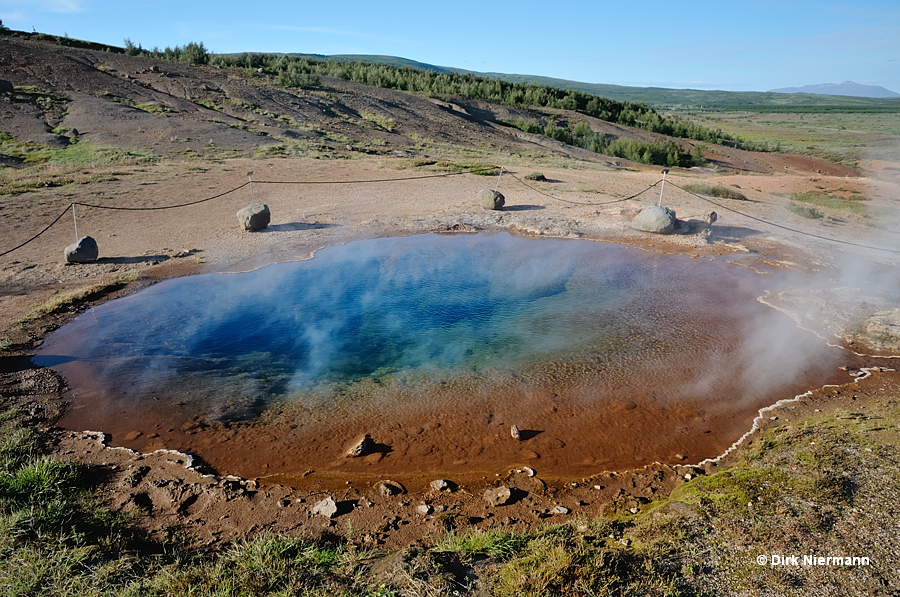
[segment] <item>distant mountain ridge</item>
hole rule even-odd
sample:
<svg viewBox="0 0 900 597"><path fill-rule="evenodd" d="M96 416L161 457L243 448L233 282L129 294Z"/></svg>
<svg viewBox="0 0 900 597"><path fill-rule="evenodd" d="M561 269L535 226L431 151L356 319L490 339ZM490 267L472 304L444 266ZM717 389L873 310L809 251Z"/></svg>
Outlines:
<svg viewBox="0 0 900 597"><path fill-rule="evenodd" d="M808 85L801 87L794 87L782 88L770 90L771 93L804 93L821 95L878 98L900 97L899 94L880 86L864 85L858 84L851 81L845 81L841 83L826 83L814 85Z"/></svg>

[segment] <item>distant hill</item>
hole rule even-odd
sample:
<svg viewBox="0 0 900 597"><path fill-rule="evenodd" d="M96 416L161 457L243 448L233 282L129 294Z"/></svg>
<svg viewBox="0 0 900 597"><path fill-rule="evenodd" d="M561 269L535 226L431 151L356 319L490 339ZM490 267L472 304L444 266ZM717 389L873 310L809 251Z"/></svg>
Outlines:
<svg viewBox="0 0 900 597"><path fill-rule="evenodd" d="M453 67L439 66L398 57L370 55L337 55L293 54L319 60L358 61L430 70L438 72L449 72L493 78L514 83L530 83L580 91L619 101L640 102L656 110L669 111L732 111L777 112L808 112L817 113L833 111L882 112L895 113L900 111L900 96L884 88L870 87L888 92L885 96L842 94L815 95L811 92L799 92L805 95L790 95L786 92L740 92L713 90L676 89L653 87L636 87L582 82L541 76L473 71ZM870 88L859 84L859 88Z"/></svg>
<svg viewBox="0 0 900 597"><path fill-rule="evenodd" d="M785 93L789 94L798 93L802 93L833 96L840 96L874 98L883 98L900 97L900 94L894 92L880 86L863 85L855 83L851 81L846 81L842 83L826 83L814 85L809 85L801 87L790 87L770 90L771 93Z"/></svg>

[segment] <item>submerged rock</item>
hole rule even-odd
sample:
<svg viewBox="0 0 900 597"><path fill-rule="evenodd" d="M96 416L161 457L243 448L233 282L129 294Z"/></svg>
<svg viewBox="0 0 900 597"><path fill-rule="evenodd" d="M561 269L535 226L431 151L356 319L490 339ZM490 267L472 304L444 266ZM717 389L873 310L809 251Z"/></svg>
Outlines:
<svg viewBox="0 0 900 597"><path fill-rule="evenodd" d="M672 210L668 208L656 205L651 205L638 214L632 221L631 226L634 229L653 233L664 234L670 234L675 231L676 223L676 213Z"/></svg>
<svg viewBox="0 0 900 597"><path fill-rule="evenodd" d="M271 217L270 211L267 205L254 203L238 211L236 215L240 225L247 231L256 231L264 229L269 225Z"/></svg>
<svg viewBox="0 0 900 597"><path fill-rule="evenodd" d="M66 247L64 251L64 255L66 263L89 263L94 262L98 259L99 251L96 240L89 236L85 236L78 241Z"/></svg>

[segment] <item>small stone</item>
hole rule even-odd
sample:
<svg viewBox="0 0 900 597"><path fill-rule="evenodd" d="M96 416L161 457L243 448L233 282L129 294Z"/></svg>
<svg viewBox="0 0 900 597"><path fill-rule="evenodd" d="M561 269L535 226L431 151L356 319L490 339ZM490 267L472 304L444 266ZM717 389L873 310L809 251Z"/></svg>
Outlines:
<svg viewBox="0 0 900 597"><path fill-rule="evenodd" d="M509 487L501 486L496 488L492 488L485 491L484 498L490 506L500 506L508 504L511 501L512 493Z"/></svg>
<svg viewBox="0 0 900 597"><path fill-rule="evenodd" d="M345 457L351 458L352 457L361 457L370 454L372 449L374 446L374 442L369 434L367 433L355 439L345 453Z"/></svg>
<svg viewBox="0 0 900 597"><path fill-rule="evenodd" d="M337 505L333 497L330 496L316 503L310 510L311 514L315 516L323 516L329 518L336 516L338 510Z"/></svg>
<svg viewBox="0 0 900 597"><path fill-rule="evenodd" d="M481 205L484 209L495 210L500 210L505 204L505 198L502 194L495 190L487 189L483 189L478 192L477 196Z"/></svg>
<svg viewBox="0 0 900 597"><path fill-rule="evenodd" d="M558 514L560 515L569 513L569 509L563 506L555 506L551 511L552 514Z"/></svg>
<svg viewBox="0 0 900 597"><path fill-rule="evenodd" d="M431 506L426 504L422 504L418 506L417 506L416 510L421 514L423 515L427 515L431 514L433 510Z"/></svg>
<svg viewBox="0 0 900 597"><path fill-rule="evenodd" d="M439 479L431 482L430 487L435 491L452 491L453 485L450 481L443 479Z"/></svg>
<svg viewBox="0 0 900 597"><path fill-rule="evenodd" d="M619 540L619 543L627 547L628 546L631 544L631 540L626 538L623 538Z"/></svg>
<svg viewBox="0 0 900 597"><path fill-rule="evenodd" d="M639 511L640 510L636 507L633 507L629 509L629 512L633 514L637 514Z"/></svg>
<svg viewBox="0 0 900 597"><path fill-rule="evenodd" d="M405 493L405 488L399 483L388 480L384 480L376 484L376 488L382 496L389 497Z"/></svg>
<svg viewBox="0 0 900 597"><path fill-rule="evenodd" d="M66 247L64 251L64 258L67 263L91 263L97 261L99 253L98 245L95 239L89 236L85 236L76 242Z"/></svg>
<svg viewBox="0 0 900 597"><path fill-rule="evenodd" d="M512 425L511 428L511 435L513 439L517 440L521 440L521 435L519 429L516 425Z"/></svg>

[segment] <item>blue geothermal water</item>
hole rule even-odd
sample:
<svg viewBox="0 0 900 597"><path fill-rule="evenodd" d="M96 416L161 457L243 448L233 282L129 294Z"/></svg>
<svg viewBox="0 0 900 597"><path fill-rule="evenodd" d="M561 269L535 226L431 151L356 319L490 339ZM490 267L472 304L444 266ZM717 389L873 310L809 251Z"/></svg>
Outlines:
<svg viewBox="0 0 900 597"><path fill-rule="evenodd" d="M192 407L210 417L236 420L254 418L272 402L288 396L371 380L424 379L432 383L451 376L496 373L514 375L539 363L584 361L606 363L610 386L622 381L621 371L640 367L648 379L666 379L662 370L680 362L698 384L710 384L705 373L716 368L719 354L746 343L750 328L726 331L718 322L724 308L733 323L736 299L755 315L767 310L756 303L747 271L718 262L652 254L619 245L584 241L518 238L507 234L429 235L368 240L320 249L312 260L275 264L248 273L200 275L165 281L131 296L93 308L50 337L34 359L37 364L57 367L67 377L84 379L123 400L191 400ZM768 376L792 375L797 365L779 357L777 349L770 364L759 364ZM792 327L783 316L771 311L781 327Z"/></svg>

